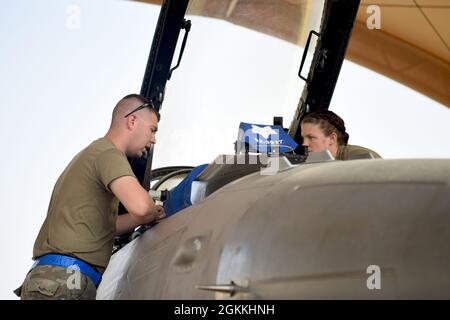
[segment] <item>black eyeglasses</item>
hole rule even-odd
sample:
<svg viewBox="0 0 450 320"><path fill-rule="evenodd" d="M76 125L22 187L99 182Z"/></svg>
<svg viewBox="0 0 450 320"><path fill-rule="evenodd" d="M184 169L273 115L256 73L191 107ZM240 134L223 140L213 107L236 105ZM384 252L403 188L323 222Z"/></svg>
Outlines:
<svg viewBox="0 0 450 320"><path fill-rule="evenodd" d="M125 114L124 118L128 118L127 117L135 112L147 107L153 109L154 107L153 103L151 102L147 102L149 103L145 103L139 106L130 112L126 115Z"/></svg>

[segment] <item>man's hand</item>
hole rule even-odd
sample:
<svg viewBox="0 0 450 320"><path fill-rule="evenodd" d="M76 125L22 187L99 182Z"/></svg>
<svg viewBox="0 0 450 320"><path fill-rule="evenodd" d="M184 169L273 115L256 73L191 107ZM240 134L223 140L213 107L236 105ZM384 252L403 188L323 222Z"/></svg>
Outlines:
<svg viewBox="0 0 450 320"><path fill-rule="evenodd" d="M165 216L164 208L163 207L159 205L155 205L152 210L151 210L149 215L144 218L146 219L139 224L142 224L148 226L152 226L153 224L159 220L164 218Z"/></svg>
<svg viewBox="0 0 450 320"><path fill-rule="evenodd" d="M148 222L144 224L147 228L149 228L155 225L160 220L164 218L165 218L165 212L163 207L159 205L155 205L155 206L151 213L152 218Z"/></svg>
<svg viewBox="0 0 450 320"><path fill-rule="evenodd" d="M118 216L116 222L116 235L118 236L127 232L131 231L136 227L140 225L144 225L148 228L152 226L157 221L164 218L165 216L164 208L162 206L156 205L146 220L146 221L137 222L134 217L129 214L123 214Z"/></svg>
<svg viewBox="0 0 450 320"><path fill-rule="evenodd" d="M154 209L152 211L152 215L154 218L154 220L159 220L164 218L165 216L165 212L163 207L159 205L155 205Z"/></svg>
<svg viewBox="0 0 450 320"><path fill-rule="evenodd" d="M129 215L120 215L115 226L118 234L125 232L139 225L148 225L156 221L165 217L164 209L159 205L155 205L154 201L150 198L148 193L139 183L135 177L128 176L124 176L116 179L110 183L109 188L125 207L128 211Z"/></svg>

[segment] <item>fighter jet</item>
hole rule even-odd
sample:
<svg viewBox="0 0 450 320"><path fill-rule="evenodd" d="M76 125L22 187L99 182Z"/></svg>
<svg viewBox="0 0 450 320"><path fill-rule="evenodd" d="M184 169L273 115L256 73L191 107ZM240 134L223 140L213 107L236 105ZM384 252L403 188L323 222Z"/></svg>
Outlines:
<svg viewBox="0 0 450 320"><path fill-rule="evenodd" d="M166 83L175 69L171 65L180 31L185 31L178 67L191 25L184 15L202 15L225 20L295 43L314 53L308 76L303 76L304 56L298 73L306 82L290 128L284 128L281 119L275 118L272 124L247 124L258 137L256 143L237 129L235 154L219 155L208 164L194 168L186 166L151 169L153 156L132 162L134 171L151 194L163 201L170 216L144 232L145 227L116 240L116 247L97 293L97 299L433 299L450 299L450 249L450 159L389 160L372 158L370 154L347 161L336 161L328 152L303 154L300 122L308 112L328 108L344 57L348 58L393 78L449 106L450 73L447 34L449 19L445 19L441 6L425 5L423 1L411 1L410 5L383 5L383 33L370 34L366 19L368 11L372 12L368 1L333 0L321 1L293 0L265 1L240 1L168 0L163 2L141 91L159 108L164 100Z"/></svg>

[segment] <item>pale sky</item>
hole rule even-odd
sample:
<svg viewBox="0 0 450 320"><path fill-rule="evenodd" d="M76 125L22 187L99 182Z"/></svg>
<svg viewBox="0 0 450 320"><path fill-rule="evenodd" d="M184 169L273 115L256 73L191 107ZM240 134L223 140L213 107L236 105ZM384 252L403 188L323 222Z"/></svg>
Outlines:
<svg viewBox="0 0 450 320"><path fill-rule="evenodd" d="M139 92L160 7L125 1L103 0L90 1L42 0L1 0L0 23L1 48L0 53L0 129L4 150L0 168L0 209L4 218L0 228L0 245L5 263L1 264L0 299L16 299L12 291L20 285L31 265L32 246L45 216L52 189L57 178L74 155L96 138L104 135L109 125L111 111L117 101L126 94ZM271 124L273 116L283 116L285 126L289 126L304 83L296 76L303 49L283 41L221 21L199 17L191 17L193 25L182 63L167 86L155 151L154 168L172 165L197 165L210 162L220 153L232 153L240 122ZM330 108L345 119L351 143L372 148L386 158L450 158L450 109L400 84L350 62L345 61ZM79 11L79 28L71 19L74 8Z"/></svg>

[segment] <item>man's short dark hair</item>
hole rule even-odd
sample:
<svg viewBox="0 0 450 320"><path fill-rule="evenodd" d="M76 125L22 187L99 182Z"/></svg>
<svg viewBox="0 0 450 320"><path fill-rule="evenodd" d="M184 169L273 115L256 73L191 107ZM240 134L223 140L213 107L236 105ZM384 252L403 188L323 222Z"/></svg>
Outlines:
<svg viewBox="0 0 450 320"><path fill-rule="evenodd" d="M129 94L122 98L121 100L136 99L142 103L140 104L144 104L151 103L151 101L143 96L139 94L136 94L132 93L134 94ZM159 123L161 117L159 112L154 108L149 108L156 116Z"/></svg>

